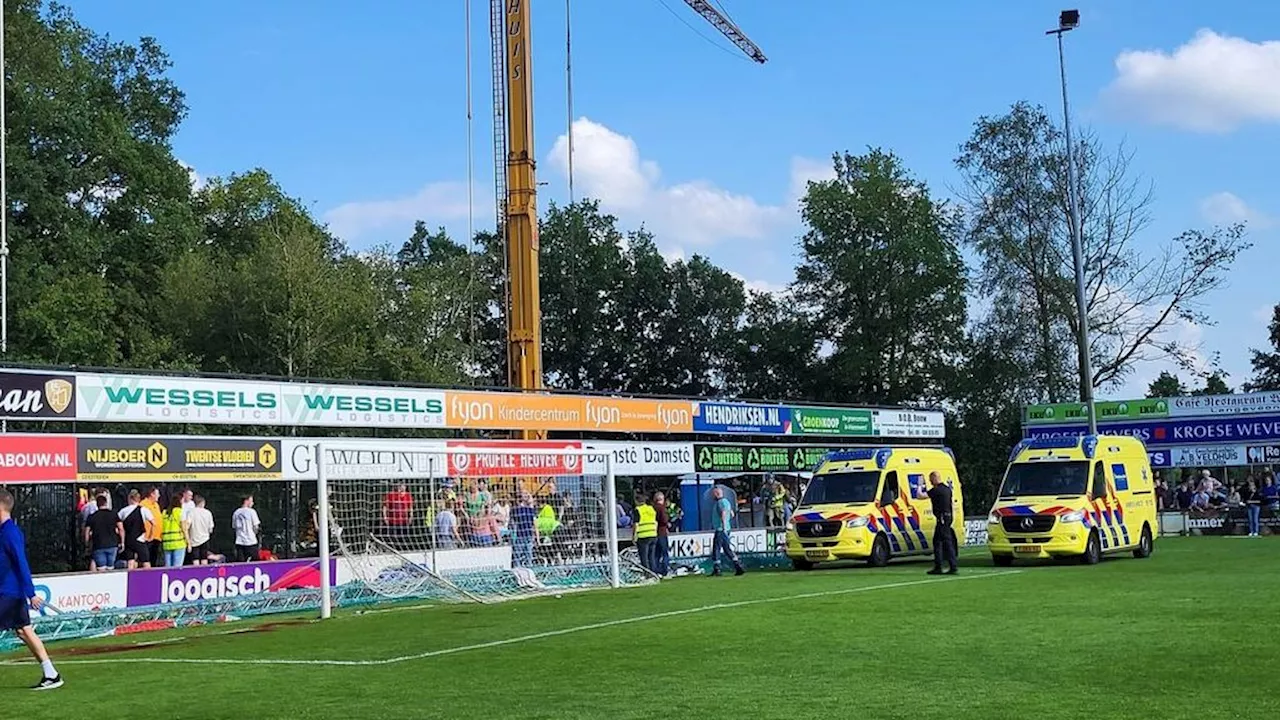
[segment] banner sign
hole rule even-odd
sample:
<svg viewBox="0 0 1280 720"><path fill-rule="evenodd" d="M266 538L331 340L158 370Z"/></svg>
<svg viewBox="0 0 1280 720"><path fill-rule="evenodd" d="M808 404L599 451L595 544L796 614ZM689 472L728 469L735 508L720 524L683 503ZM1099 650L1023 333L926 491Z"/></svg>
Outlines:
<svg viewBox="0 0 1280 720"><path fill-rule="evenodd" d="M451 392L447 393L447 427L462 429L488 429L662 433L688 433L693 430L692 417L693 405L691 401L489 392Z"/></svg>
<svg viewBox="0 0 1280 720"><path fill-rule="evenodd" d="M614 476L677 476L695 472L694 447L692 443L585 441L583 446L590 450L596 450L611 457ZM605 472L605 463L600 457L587 456L587 473L598 474Z"/></svg>
<svg viewBox="0 0 1280 720"><path fill-rule="evenodd" d="M865 437L873 435L872 411L868 410L852 409L794 408L792 412L792 430L793 434L810 435L851 436Z"/></svg>
<svg viewBox="0 0 1280 720"><path fill-rule="evenodd" d="M21 484L63 482L74 482L76 478L76 437L69 435L2 434L0 438L0 484Z"/></svg>
<svg viewBox="0 0 1280 720"><path fill-rule="evenodd" d="M272 479L281 477L281 441L276 439L187 437L183 438L113 437L88 436L77 439L77 475L80 480L99 481L151 479L162 480L217 480Z"/></svg>
<svg viewBox="0 0 1280 720"><path fill-rule="evenodd" d="M582 450L582 443L575 441L557 441L535 442L462 440L446 442L448 475L454 477L532 476L576 475L582 473L583 454L530 454L520 452L527 449L546 450ZM461 448L472 452L465 453L453 452ZM484 454L474 454L479 450Z"/></svg>
<svg viewBox="0 0 1280 720"><path fill-rule="evenodd" d="M1100 433L1114 435L1130 435L1140 438L1149 446L1173 446L1203 443L1232 443L1280 440L1280 415L1262 415L1231 418L1171 419L1132 423L1110 423L1100 428ZM1024 434L1029 438L1078 436L1087 433L1087 426L1028 426Z"/></svg>
<svg viewBox="0 0 1280 720"><path fill-rule="evenodd" d="M1280 392L1266 392L1111 401L1096 403L1098 422L1105 423L1167 418L1201 418L1211 416L1247 415L1256 414L1280 414ZM1025 425L1087 423L1087 407L1079 403L1028 405L1023 413Z"/></svg>
<svg viewBox="0 0 1280 720"><path fill-rule="evenodd" d="M964 544L966 547L973 546L984 546L988 544L989 540L989 532L987 518L983 517L977 517L975 518L966 518L964 521L966 536Z"/></svg>
<svg viewBox="0 0 1280 720"><path fill-rule="evenodd" d="M1247 464L1245 445L1218 445L1211 446L1177 447L1169 449L1169 467L1178 468L1198 468L1234 466Z"/></svg>
<svg viewBox="0 0 1280 720"><path fill-rule="evenodd" d="M714 533L676 533L668 536L668 545L670 557L673 561L684 561L710 557ZM736 553L756 553L778 551L779 547L769 547L767 533L763 528L732 530L729 535L730 545ZM785 542L783 533L776 533L778 542Z"/></svg>
<svg viewBox="0 0 1280 720"><path fill-rule="evenodd" d="M53 606L60 613L126 608L127 604L127 581L125 572L101 572L52 575L34 577L35 592L45 603ZM42 616L53 615L55 611L43 609L38 613Z"/></svg>
<svg viewBox="0 0 1280 720"><path fill-rule="evenodd" d="M1263 446L1248 446L1246 452L1247 464L1275 464L1280 463L1280 445L1265 445Z"/></svg>
<svg viewBox="0 0 1280 720"><path fill-rule="evenodd" d="M782 435L790 432L792 422L790 408L774 405L758 405L716 402L698 402L693 419L693 431L702 433L723 434L757 434Z"/></svg>
<svg viewBox="0 0 1280 720"><path fill-rule="evenodd" d="M801 472L811 472L826 454L838 448L788 445L699 444L694 443L694 472L734 473Z"/></svg>
<svg viewBox="0 0 1280 720"><path fill-rule="evenodd" d="M0 417L10 419L74 419L76 407L74 402L76 377L69 374L22 373L7 371L0 371Z"/></svg>
<svg viewBox="0 0 1280 720"><path fill-rule="evenodd" d="M127 572L127 607L224 599L275 591L302 588L316 588L320 586L320 565L317 559L304 559L175 568L160 568ZM336 560L330 560L331 585L337 574Z"/></svg>
<svg viewBox="0 0 1280 720"><path fill-rule="evenodd" d="M667 399L486 391L463 391L379 385L346 385L269 380L100 373L46 373L0 368L0 418L38 418L106 422L304 426L350 428L407 428L673 434L707 433L728 434L943 438L945 420L939 411L812 407Z"/></svg>

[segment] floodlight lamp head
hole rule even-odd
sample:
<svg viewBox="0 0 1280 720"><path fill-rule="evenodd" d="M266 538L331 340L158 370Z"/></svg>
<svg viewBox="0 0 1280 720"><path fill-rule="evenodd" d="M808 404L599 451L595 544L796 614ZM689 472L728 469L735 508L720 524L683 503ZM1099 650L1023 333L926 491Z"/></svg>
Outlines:
<svg viewBox="0 0 1280 720"><path fill-rule="evenodd" d="M1063 31L1069 31L1079 26L1080 14L1077 9L1071 9L1060 12L1059 25L1059 29Z"/></svg>

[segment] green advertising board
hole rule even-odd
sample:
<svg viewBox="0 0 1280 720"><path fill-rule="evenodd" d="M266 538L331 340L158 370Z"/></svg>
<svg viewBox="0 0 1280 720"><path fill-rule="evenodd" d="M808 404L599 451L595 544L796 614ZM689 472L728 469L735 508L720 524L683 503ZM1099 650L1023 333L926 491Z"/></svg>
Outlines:
<svg viewBox="0 0 1280 720"><path fill-rule="evenodd" d="M824 456L836 448L803 446L728 444L695 444L695 472L737 473L810 472Z"/></svg>
<svg viewBox="0 0 1280 720"><path fill-rule="evenodd" d="M824 408L805 408L797 407L792 410L791 434L804 435L823 435L851 437L869 437L873 435L873 416L871 410Z"/></svg>
<svg viewBox="0 0 1280 720"><path fill-rule="evenodd" d="M1165 418L1169 413L1169 404L1166 398L1155 398L1118 401L1096 402L1097 419L1099 423ZM1087 408L1083 403L1036 404L1027 406L1024 415L1024 420L1026 425L1082 424L1087 423L1088 417Z"/></svg>

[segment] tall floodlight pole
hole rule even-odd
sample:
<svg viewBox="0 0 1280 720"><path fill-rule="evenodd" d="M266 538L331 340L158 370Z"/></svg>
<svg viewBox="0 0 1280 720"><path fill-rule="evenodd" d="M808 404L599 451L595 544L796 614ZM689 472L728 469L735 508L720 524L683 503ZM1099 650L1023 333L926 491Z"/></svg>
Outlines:
<svg viewBox="0 0 1280 720"><path fill-rule="evenodd" d="M5 95L6 85L5 81L4 10L4 2L0 0L0 354L7 359L8 339L8 261L9 251L7 233L7 158L6 154L7 132Z"/></svg>
<svg viewBox="0 0 1280 720"><path fill-rule="evenodd" d="M1097 421L1095 409L1087 308L1085 275L1073 145L1071 129L1065 62L1063 35L1079 25L1079 10L1072 9L1060 12L1059 26L1045 34L1056 36L1058 49L1064 123L1065 158L1067 169L1066 178L1069 221L1076 283L1076 298L1078 318L1078 345L1081 401L1087 408L1089 434L1097 435Z"/></svg>

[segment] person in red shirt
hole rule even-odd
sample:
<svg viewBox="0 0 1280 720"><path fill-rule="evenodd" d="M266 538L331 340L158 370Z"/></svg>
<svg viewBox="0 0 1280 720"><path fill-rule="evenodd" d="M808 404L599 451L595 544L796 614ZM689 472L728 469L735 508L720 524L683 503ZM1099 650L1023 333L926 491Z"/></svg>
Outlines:
<svg viewBox="0 0 1280 720"><path fill-rule="evenodd" d="M382 518L389 535L393 537L397 537L405 535L412 521L413 509L413 499L404 483L400 483L385 495L382 508Z"/></svg>

